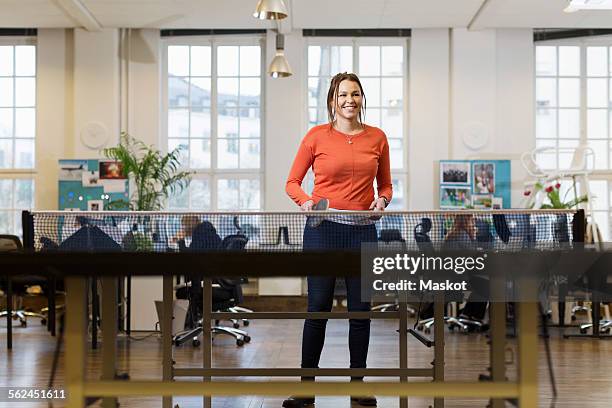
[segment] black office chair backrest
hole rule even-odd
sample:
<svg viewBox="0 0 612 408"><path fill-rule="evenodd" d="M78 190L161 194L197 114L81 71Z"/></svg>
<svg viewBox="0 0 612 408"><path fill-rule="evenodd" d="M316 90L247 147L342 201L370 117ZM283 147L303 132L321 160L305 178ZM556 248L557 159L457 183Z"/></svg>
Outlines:
<svg viewBox="0 0 612 408"><path fill-rule="evenodd" d="M248 238L242 234L232 234L224 237L221 243L221 247L223 250L238 251L244 250L248 242Z"/></svg>
<svg viewBox="0 0 612 408"><path fill-rule="evenodd" d="M113 252L121 251L122 249L121 245L114 240L98 227L90 225L85 225L61 243L59 244L58 251L90 251Z"/></svg>
<svg viewBox="0 0 612 408"><path fill-rule="evenodd" d="M568 220L566 214L558 214L556 220L553 225L554 238L557 243L567 243L570 241L569 230L569 225Z"/></svg>
<svg viewBox="0 0 612 408"><path fill-rule="evenodd" d="M476 237L476 241L478 242L478 246L485 249L491 249L493 246L494 237L491 231L491 225L488 221L480 219L475 219Z"/></svg>
<svg viewBox="0 0 612 408"><path fill-rule="evenodd" d="M400 231L397 229L382 229L380 232L379 241L386 242L384 243L395 242L405 242L405 240L402 236Z"/></svg>
<svg viewBox="0 0 612 408"><path fill-rule="evenodd" d="M41 250L44 251L51 251L59 249L59 245L53 240L47 237L42 236L44 237L40 237L39 241L41 245Z"/></svg>
<svg viewBox="0 0 612 408"><path fill-rule="evenodd" d="M20 240L17 236L11 235L0 235L0 252L11 252L18 251L22 249L22 244Z"/></svg>
<svg viewBox="0 0 612 408"><path fill-rule="evenodd" d="M504 214L493 214L493 222L495 230L499 238L506 244L508 243L510 238L511 234L506 218Z"/></svg>
<svg viewBox="0 0 612 408"><path fill-rule="evenodd" d="M428 235L432 227L432 222L430 218L426 218L422 218L420 223L415 226L414 231L414 237L416 242L419 249L423 251L429 251L433 250L433 244L430 237Z"/></svg>
<svg viewBox="0 0 612 408"><path fill-rule="evenodd" d="M195 227L192 234L192 241L189 247L189 251L206 251L222 249L221 245L222 241L215 228L209 221L204 221Z"/></svg>

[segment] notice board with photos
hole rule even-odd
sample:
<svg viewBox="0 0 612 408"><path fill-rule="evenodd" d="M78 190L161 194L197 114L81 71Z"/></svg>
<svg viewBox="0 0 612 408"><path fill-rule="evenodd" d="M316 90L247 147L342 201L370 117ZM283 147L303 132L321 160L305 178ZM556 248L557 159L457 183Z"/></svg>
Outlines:
<svg viewBox="0 0 612 408"><path fill-rule="evenodd" d="M442 160L440 164L440 195L439 208L444 209L506 209L511 208L511 160Z"/></svg>
<svg viewBox="0 0 612 408"><path fill-rule="evenodd" d="M85 211L101 211L109 209L109 203L117 201L127 203L129 199L129 186L128 181L123 175L122 163L117 161L96 159L71 159L67 160L59 160L58 210ZM127 205L116 205L113 209L118 210L127 209Z"/></svg>

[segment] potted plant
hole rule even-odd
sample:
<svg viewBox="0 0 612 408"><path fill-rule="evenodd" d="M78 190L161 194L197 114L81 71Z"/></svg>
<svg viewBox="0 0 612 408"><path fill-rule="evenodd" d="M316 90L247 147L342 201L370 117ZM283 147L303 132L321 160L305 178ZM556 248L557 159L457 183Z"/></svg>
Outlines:
<svg viewBox="0 0 612 408"><path fill-rule="evenodd" d="M574 187L574 198L566 201L567 196L572 189L567 190L562 199L560 193L561 184L558 181L554 184L550 184L546 186L540 182L535 183L533 195L537 195L543 190L546 194L547 201L536 207L543 209L570 209L576 207L580 204L588 201L588 197L586 195L578 196L575 189L575 184ZM532 190L527 190L523 193L526 197L532 194ZM533 208L539 200L535 200L531 207Z"/></svg>
<svg viewBox="0 0 612 408"><path fill-rule="evenodd" d="M105 157L122 163L123 175L129 179L130 187L130 196L128 201L120 200L110 203L108 209L128 208L134 211L154 211L161 210L169 195L181 191L188 186L191 179L191 172L181 170L180 155L181 147L177 148L166 154L136 139L125 132L121 132L119 144L115 147L103 149L102 153ZM149 250L153 247L150 235L149 217L142 217L132 228L131 237L124 241L133 244L131 249L142 250Z"/></svg>
<svg viewBox="0 0 612 408"><path fill-rule="evenodd" d="M181 191L188 186L191 178L191 172L180 170L180 146L166 154L132 137L127 132L121 132L119 146L103 149L102 154L109 159L120 161L123 165L123 174L130 179L130 185L135 187L131 191L130 198L128 203L116 201L117 205L127 205L131 211L153 211L161 209L169 195Z"/></svg>

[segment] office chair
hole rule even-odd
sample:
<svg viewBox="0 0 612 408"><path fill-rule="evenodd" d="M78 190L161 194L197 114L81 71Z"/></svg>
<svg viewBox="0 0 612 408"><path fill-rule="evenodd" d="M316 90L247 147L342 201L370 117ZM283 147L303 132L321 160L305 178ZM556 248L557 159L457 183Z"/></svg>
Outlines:
<svg viewBox="0 0 612 408"><path fill-rule="evenodd" d="M471 276L469 280L470 282L470 287L474 289L466 301L465 306L458 312L457 321L465 326L459 326L464 332L467 325L467 331L484 331L488 330L489 325L483 322L488 306L489 280L486 278L475 276ZM484 249L489 250L493 248L494 237L491 232L490 225L487 221L480 219L475 219L476 235L476 240L475 245L480 249ZM450 323L448 329L452 331L455 327L454 323ZM475 243L468 243L468 247L473 247ZM493 214L494 220L497 215ZM484 299L477 299L480 297Z"/></svg>
<svg viewBox="0 0 612 408"><path fill-rule="evenodd" d="M218 235L214 226L209 221L204 221L193 230L191 246L186 247L184 243L179 243L179 248L192 252L201 252L221 250L236 251L243 251L249 239L245 235L239 234L228 235L222 240ZM194 285L194 282L202 282L199 276L186 277L191 282L177 288L177 298L187 298L189 302L188 320L187 324L193 328L178 334L173 338L173 343L178 346L190 340L195 348L200 345L199 334L203 331L202 320L198 318L201 314L202 296L202 288L201 283ZM226 311L239 305L243 300L241 284L240 280L235 280L219 278L214 278L212 292L212 311ZM250 342L251 338L247 332L234 327L220 326L217 320L211 330L213 334L223 334L235 337L237 346L242 346L246 343Z"/></svg>
<svg viewBox="0 0 612 408"><path fill-rule="evenodd" d="M416 225L413 231L414 233L414 238L420 251L427 253L432 253L434 250L434 246L429 235L432 227L432 222L430 218L423 217L418 225ZM424 310L421 310L421 305L419 305L419 312L417 316L418 322L416 326L418 330L419 330L429 334L434 323L433 312L433 303L429 303ZM466 332L469 330L468 326L462 323L456 318L452 316L444 316L444 320L445 324L452 324L453 328L457 327Z"/></svg>
<svg viewBox="0 0 612 408"><path fill-rule="evenodd" d="M405 240L402 236L400 230L396 229L381 229L378 242L383 244L379 245L379 249L396 250L404 251L406 249ZM399 304L396 299L393 303L386 303L374 306L370 309L373 311L379 311L383 312L390 311L399 311ZM416 315L416 310L411 305L407 305L408 314L412 317Z"/></svg>
<svg viewBox="0 0 612 408"><path fill-rule="evenodd" d="M45 279L41 277L29 276L20 276L18 277L12 277L10 280L11 289L16 286L21 289L18 294L19 301L18 302L19 306L15 309L13 303L12 305L13 299L8 299L8 292L13 292L8 290L8 283L5 291L7 294L7 310L0 312L0 317L6 317L9 309L11 309L11 316L14 320L18 319L22 327L27 327L27 318L30 317L40 318L42 325L46 323L46 317L42 314L28 311L21 309L23 302L23 296L27 293L26 291L28 286L38 285L42 285L46 283ZM0 252L9 252L18 251L23 248L20 240L17 236L11 235L0 235ZM11 308L8 307L9 306L9 302L11 302Z"/></svg>

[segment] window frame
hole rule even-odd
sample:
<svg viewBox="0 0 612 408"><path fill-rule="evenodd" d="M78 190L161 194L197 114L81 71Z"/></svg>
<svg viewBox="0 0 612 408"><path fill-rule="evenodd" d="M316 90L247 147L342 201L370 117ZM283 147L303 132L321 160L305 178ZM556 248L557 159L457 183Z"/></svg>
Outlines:
<svg viewBox="0 0 612 408"><path fill-rule="evenodd" d="M38 76L39 73L38 60L39 62L37 36L2 36L0 39L0 46L18 46L29 45L35 47L35 66L36 68L34 76L35 80L35 103L34 107L35 115L34 154L33 161L33 167L29 168L16 168L16 167L0 169L0 180L8 180L12 182L14 187L16 181L21 180L31 180L32 184L32 198L33 208L36 208L37 203L36 184L36 177L38 173L38 163L39 159L38 150L38 133L39 129L37 125L38 119L38 89L39 85ZM0 211L5 211L11 213L10 222L13 230L0 233L10 233L21 236L22 231L15 231L14 218L13 214L26 209L23 208L12 208L14 206L16 189L13 188L13 199L11 204L11 208L6 208L0 209ZM13 127L15 114L13 112ZM14 130L12 140L14 140ZM15 109L14 105L11 109Z"/></svg>
<svg viewBox="0 0 612 408"><path fill-rule="evenodd" d="M161 87L160 144L163 152L168 152L168 77L168 46L211 46L211 91L210 118L211 134L210 143L211 159L209 168L192 169L188 166L186 170L193 171L192 179L207 179L209 184L211 205L209 209L213 211L218 209L218 190L217 186L219 178L232 178L237 180L258 178L260 183L260 209L265 208L265 132L265 125L266 111L265 106L266 70L265 63L266 39L265 34L239 34L235 35L210 35L163 37L161 39L162 50L161 77ZM255 169L225 169L217 168L218 158L217 148L219 139L218 135L217 116L218 109L217 102L217 82L219 78L217 74L217 47L222 46L260 46L260 83L261 87L260 98L260 141L259 167ZM191 207L191 194L188 199L189 210Z"/></svg>
<svg viewBox="0 0 612 408"><path fill-rule="evenodd" d="M553 139L538 138L536 125L537 117L537 91L536 82L538 78L559 78L568 76L559 76L559 56L557 51L556 62L557 74L553 76L537 75L537 46L574 46L579 47L580 62L579 89L580 95L579 118L580 122L578 144L587 144L591 140L607 140L608 169L593 169L589 177L589 182L605 182L608 197L598 198L603 201L604 209L598 208L592 203L592 216L607 216L608 231L603 230L604 225L598 225L604 237L610 237L612 233L612 203L609 196L612 191L612 35L603 36L539 41L535 42L533 51L534 61L533 91L534 109L534 119L533 123L534 145L539 140L554 140L558 148L560 140L577 140L575 139L563 139L559 138L558 121L557 117L557 137ZM608 78L608 116L607 127L608 135L607 139L588 139L588 78ZM601 77L589 77L587 69L587 47L599 47L608 47L608 75ZM555 157L557 167L553 171L559 168L558 153ZM559 95L559 87L557 82L556 90L558 101ZM590 108L594 109L606 109L604 108ZM556 106L557 112L560 107ZM598 199L596 196L594 201Z"/></svg>
<svg viewBox="0 0 612 408"><path fill-rule="evenodd" d="M302 83L304 87L304 111L302 125L304 135L309 129L309 99L308 90L309 68L308 51L310 46L352 46L352 53L353 71L361 78L358 71L359 65L359 46L403 46L403 51L404 64L402 77L403 83L402 124L402 139L403 147L402 168L391 169L392 179L400 179L403 185L402 193L404 204L399 210L408 209L409 195L410 190L408 185L409 175L408 151L410 134L409 129L409 73L410 37L305 37L303 54L304 68L302 74ZM303 184L311 182L313 178L311 169L309 170ZM367 105L366 108L366 124L367 122ZM381 74L379 78L386 77Z"/></svg>

